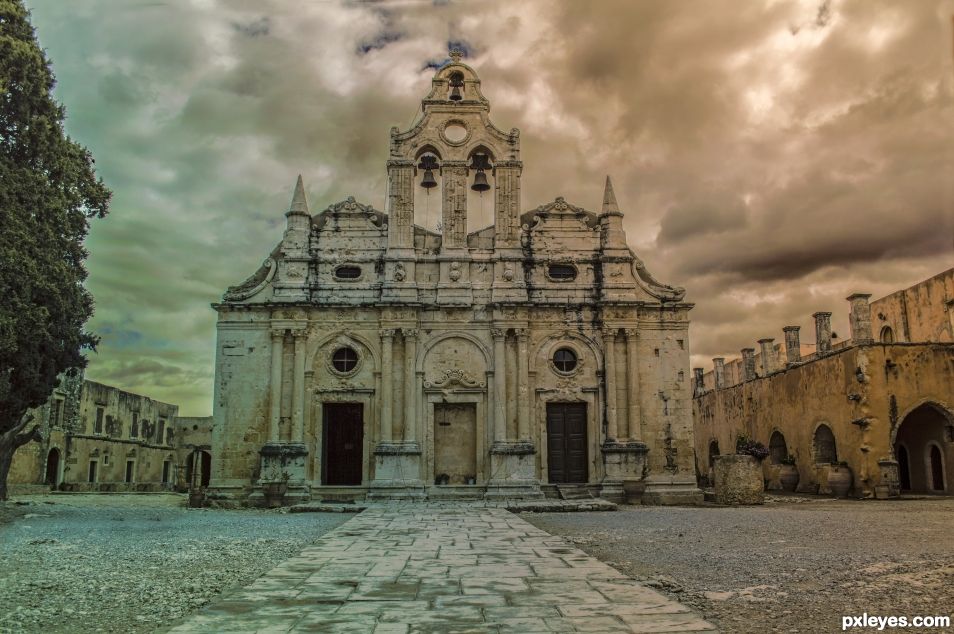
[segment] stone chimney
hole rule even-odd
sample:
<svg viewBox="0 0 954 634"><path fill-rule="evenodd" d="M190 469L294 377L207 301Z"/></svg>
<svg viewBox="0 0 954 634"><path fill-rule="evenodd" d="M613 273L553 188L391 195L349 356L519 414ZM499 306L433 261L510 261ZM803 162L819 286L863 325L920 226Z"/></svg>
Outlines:
<svg viewBox="0 0 954 634"><path fill-rule="evenodd" d="M812 315L815 320L816 340L816 351L819 356L825 355L830 353L832 349L831 312L817 312Z"/></svg>
<svg viewBox="0 0 954 634"><path fill-rule="evenodd" d="M791 325L783 327L786 351L786 363L787 367L791 367L797 364L801 361L800 350L800 326Z"/></svg>
<svg viewBox="0 0 954 634"><path fill-rule="evenodd" d="M704 381L704 377L703 368L697 367L693 368L694 378L694 383L695 383L693 395L695 397L699 396L705 392Z"/></svg>
<svg viewBox="0 0 954 634"><path fill-rule="evenodd" d="M715 389L721 389L725 387L725 359L720 357L721 358L713 358L713 369Z"/></svg>
<svg viewBox="0 0 954 634"><path fill-rule="evenodd" d="M774 338L764 338L757 341L760 345L760 351L764 375L766 376L775 371L775 361Z"/></svg>
<svg viewBox="0 0 954 634"><path fill-rule="evenodd" d="M850 336L853 344L867 344L872 343L873 339L872 333L871 312L869 302L870 294L856 293L846 298L850 303L850 313L849 317L850 331Z"/></svg>
<svg viewBox="0 0 954 634"><path fill-rule="evenodd" d="M753 380L757 378L754 353L754 348L746 348L741 350L743 365L743 381Z"/></svg>

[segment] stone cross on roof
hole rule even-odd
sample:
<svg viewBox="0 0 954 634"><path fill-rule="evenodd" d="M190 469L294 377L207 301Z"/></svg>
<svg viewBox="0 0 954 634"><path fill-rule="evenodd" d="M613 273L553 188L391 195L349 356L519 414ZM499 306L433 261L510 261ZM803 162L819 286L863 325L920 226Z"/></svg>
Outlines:
<svg viewBox="0 0 954 634"><path fill-rule="evenodd" d="M459 63L463 55L463 51L459 48L455 47L449 53L451 60L455 63Z"/></svg>

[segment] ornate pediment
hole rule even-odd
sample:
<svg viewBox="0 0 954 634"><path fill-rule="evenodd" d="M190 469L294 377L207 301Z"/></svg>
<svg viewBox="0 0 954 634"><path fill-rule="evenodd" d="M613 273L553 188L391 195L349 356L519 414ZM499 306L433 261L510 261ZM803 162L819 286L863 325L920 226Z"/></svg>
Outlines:
<svg viewBox="0 0 954 634"><path fill-rule="evenodd" d="M686 288L667 285L660 282L654 278L646 268L644 264L635 254L630 251L633 257L633 262L632 266L634 275L641 287L652 296L662 300L671 301L681 301L685 296L686 292Z"/></svg>
<svg viewBox="0 0 954 634"><path fill-rule="evenodd" d="M481 388L486 387L486 383L479 380L463 370L457 369L445 370L439 378L433 381L424 381L424 388L442 388L454 385L459 385L469 388Z"/></svg>
<svg viewBox="0 0 954 634"><path fill-rule="evenodd" d="M315 216L315 222L319 227L323 226L328 216L345 217L356 217L365 219L377 227L381 227L387 222L387 215L375 209L370 205L366 205L356 201L353 196L349 196L344 200L330 205L324 210Z"/></svg>

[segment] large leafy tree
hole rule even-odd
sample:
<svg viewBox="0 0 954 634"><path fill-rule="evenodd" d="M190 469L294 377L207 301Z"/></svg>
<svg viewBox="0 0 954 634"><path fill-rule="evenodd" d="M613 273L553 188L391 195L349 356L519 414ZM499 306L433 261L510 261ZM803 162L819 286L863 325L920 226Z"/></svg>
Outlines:
<svg viewBox="0 0 954 634"><path fill-rule="evenodd" d="M55 81L49 62L38 43L22 0L0 0L0 501L7 498L6 482L15 449L39 437L39 426L32 423L27 411L47 401L61 373L85 367L84 349L93 348L97 339L83 328L93 311L93 299L84 286L86 250L83 245L91 218L106 216L111 193L95 175L91 153L64 134L64 108L51 97Z"/></svg>

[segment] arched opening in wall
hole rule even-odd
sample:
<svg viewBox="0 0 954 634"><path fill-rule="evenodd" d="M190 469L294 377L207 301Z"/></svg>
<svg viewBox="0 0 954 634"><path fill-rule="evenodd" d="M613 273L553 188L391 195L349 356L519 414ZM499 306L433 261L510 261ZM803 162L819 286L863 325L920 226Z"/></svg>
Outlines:
<svg viewBox="0 0 954 634"><path fill-rule="evenodd" d="M881 330L880 335L880 339L881 343L890 344L895 342L893 330L890 326L884 326Z"/></svg>
<svg viewBox="0 0 954 634"><path fill-rule="evenodd" d="M898 445L896 449L896 455L899 468L899 483L901 491L910 491L911 487L910 468L910 464L909 455L906 447L902 445Z"/></svg>
<svg viewBox="0 0 954 634"><path fill-rule="evenodd" d="M414 202L414 214L413 223L432 231L437 232L441 217L443 183L441 171L442 157L433 146L425 145L417 153L415 160L415 170L412 187Z"/></svg>
<svg viewBox="0 0 954 634"><path fill-rule="evenodd" d="M716 457L720 454L718 440L713 440L709 443L708 452L708 465L711 470L714 466L714 461Z"/></svg>
<svg viewBox="0 0 954 634"><path fill-rule="evenodd" d="M483 146L478 146L472 150L467 160L469 169L467 190L468 232L482 229L494 223L495 195L496 179L494 169L495 159L490 150Z"/></svg>
<svg viewBox="0 0 954 634"><path fill-rule="evenodd" d="M771 462L774 464L782 464L783 462L788 456L787 444L782 433L776 430L772 434L770 438L769 449Z"/></svg>
<svg viewBox="0 0 954 634"><path fill-rule="evenodd" d="M832 430L827 425L823 424L816 429L813 440L813 454L815 464L833 464L838 462L836 443Z"/></svg>
<svg viewBox="0 0 954 634"><path fill-rule="evenodd" d="M60 451L56 448L51 448L48 454L46 465L45 483L55 488L59 483Z"/></svg>
<svg viewBox="0 0 954 634"><path fill-rule="evenodd" d="M950 489L945 466L952 458L952 445L947 439L952 415L941 407L931 403L926 403L917 407L905 416L898 427L894 443L894 452L899 464L900 489L917 493L943 493Z"/></svg>

